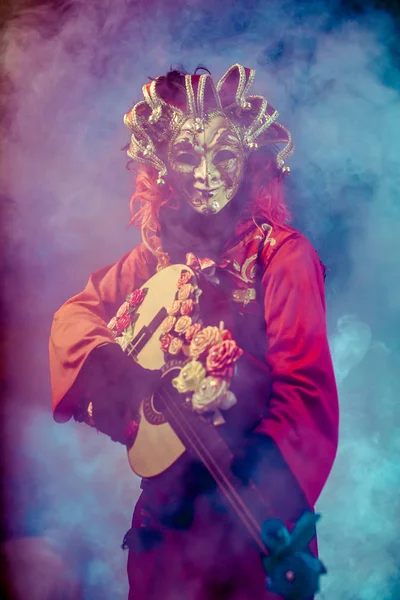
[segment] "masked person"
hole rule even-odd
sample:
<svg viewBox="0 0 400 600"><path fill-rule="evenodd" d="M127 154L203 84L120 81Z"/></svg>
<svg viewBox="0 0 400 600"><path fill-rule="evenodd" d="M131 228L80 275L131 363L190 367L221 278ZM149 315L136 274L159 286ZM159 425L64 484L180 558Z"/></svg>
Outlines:
<svg viewBox="0 0 400 600"><path fill-rule="evenodd" d="M326 330L323 266L308 239L288 225L289 213L283 198L283 179L288 170L284 162L294 149L289 131L277 122L278 112L261 96L248 94L256 73L236 63L215 84L209 73L189 75L175 70L143 86L143 98L124 117L131 134L128 155L137 166L136 190L131 200L132 222L141 228L142 242L115 264L92 274L85 289L65 303L56 313L51 331L50 356L54 419L60 423L71 418L88 423L123 444L132 447L132 419L142 398L155 390L160 373L142 367L123 352L121 333L128 321L126 309L141 300L138 290L151 276L172 264L185 264L223 291L233 318L230 334L247 356L247 362L240 358L232 382L244 417L248 397L257 395L263 408L259 420L238 441L232 468L243 481L253 478L267 499L274 516L292 524L305 510L312 509L330 472L336 452L338 432L338 401ZM129 547L128 570L131 600L173 599L198 600L271 600L279 597L265 589L265 575L258 551L221 501L211 479L203 469L178 461L164 473L143 481L143 491L135 508L132 527L123 541ZM263 365L270 378L263 383L251 364ZM164 331L164 351L174 353L168 345L174 336ZM309 549L316 554L315 537Z"/></svg>

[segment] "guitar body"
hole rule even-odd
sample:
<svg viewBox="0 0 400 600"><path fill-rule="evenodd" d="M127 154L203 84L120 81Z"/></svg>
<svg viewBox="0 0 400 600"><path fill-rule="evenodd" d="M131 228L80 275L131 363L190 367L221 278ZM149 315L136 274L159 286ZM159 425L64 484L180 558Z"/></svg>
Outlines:
<svg viewBox="0 0 400 600"><path fill-rule="evenodd" d="M131 469L139 476L145 478L150 478L159 474L167 470L185 452L186 448L176 434L171 426L165 419L163 413L154 406L154 397L150 397L141 402L139 409L139 416L140 418L138 432L133 446L128 451L128 459Z"/></svg>

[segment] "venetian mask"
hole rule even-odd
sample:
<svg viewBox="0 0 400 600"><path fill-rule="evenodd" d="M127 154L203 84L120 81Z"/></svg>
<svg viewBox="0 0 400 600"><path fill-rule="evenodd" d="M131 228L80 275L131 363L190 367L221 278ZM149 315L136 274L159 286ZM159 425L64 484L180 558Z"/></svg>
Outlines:
<svg viewBox="0 0 400 600"><path fill-rule="evenodd" d="M235 196L242 180L244 167L244 157L243 146L236 129L223 114L215 113L201 120L193 118L187 119L170 142L168 156L171 169L170 171L173 187L196 212L204 214L215 214L222 210Z"/></svg>

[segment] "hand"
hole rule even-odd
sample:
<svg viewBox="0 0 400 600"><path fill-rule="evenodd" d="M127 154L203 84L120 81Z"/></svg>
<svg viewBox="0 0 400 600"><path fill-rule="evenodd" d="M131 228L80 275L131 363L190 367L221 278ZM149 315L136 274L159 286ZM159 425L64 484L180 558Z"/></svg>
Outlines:
<svg viewBox="0 0 400 600"><path fill-rule="evenodd" d="M247 435L242 445L235 453L235 457L231 465L232 472L246 485L252 480L266 500L269 507L273 511L273 515L285 521L296 521L304 511L311 509L298 483L284 459L278 447L272 439L264 434L252 434Z"/></svg>
<svg viewBox="0 0 400 600"><path fill-rule="evenodd" d="M230 386L230 390L234 393L238 400L237 404L224 414L228 423L232 435L237 432L236 439L232 440L235 448L238 445L244 433L252 431L263 416L267 407L271 393L272 382L269 367L255 358L251 354L244 352L235 365L235 373Z"/></svg>
<svg viewBox="0 0 400 600"><path fill-rule="evenodd" d="M274 462L276 455L279 451L272 439L264 435L258 434L247 435L242 445L236 450L234 459L231 465L231 469L235 476L239 478L243 484L248 484L249 480L257 477L257 472L263 462L264 466L266 461Z"/></svg>
<svg viewBox="0 0 400 600"><path fill-rule="evenodd" d="M119 345L110 343L102 345L92 351L85 364L82 375L84 382L85 395L92 404L92 417L96 428L110 437L115 441L126 444L126 428L129 422L133 419L142 399L153 393L160 378L160 371L146 369L142 367L123 352Z"/></svg>

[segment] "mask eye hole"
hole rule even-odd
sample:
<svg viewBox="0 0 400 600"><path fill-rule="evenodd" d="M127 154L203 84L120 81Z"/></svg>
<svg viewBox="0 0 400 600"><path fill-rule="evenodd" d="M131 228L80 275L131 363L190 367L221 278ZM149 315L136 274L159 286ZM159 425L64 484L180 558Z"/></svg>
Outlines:
<svg viewBox="0 0 400 600"><path fill-rule="evenodd" d="M197 166L198 162L198 160L196 156L192 154L188 153L182 153L177 156L177 161L182 164L192 166Z"/></svg>
<svg viewBox="0 0 400 600"><path fill-rule="evenodd" d="M233 158L236 158L236 155L231 151L226 149L218 152L217 153L214 158L214 164L218 164L225 161L229 160Z"/></svg>

